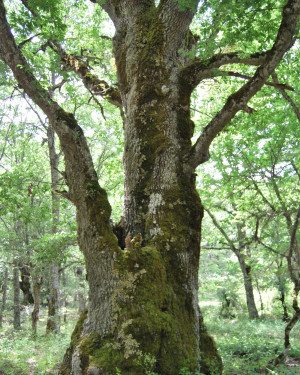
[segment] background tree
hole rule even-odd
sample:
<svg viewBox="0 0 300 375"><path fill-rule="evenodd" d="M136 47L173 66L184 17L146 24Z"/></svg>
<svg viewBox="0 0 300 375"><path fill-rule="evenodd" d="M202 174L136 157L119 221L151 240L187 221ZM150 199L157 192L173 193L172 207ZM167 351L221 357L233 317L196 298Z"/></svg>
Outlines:
<svg viewBox="0 0 300 375"><path fill-rule="evenodd" d="M299 257L298 253L297 234L299 178L297 166L299 162L298 144L299 134L299 113L297 101L280 89L268 87L264 89L270 91L270 95L261 95L257 103L257 107L267 108L271 106L270 96L276 98L272 102L274 114L271 119L254 113L250 120L241 116L239 120L241 127L245 127L241 136L233 126L219 138L210 166L202 176L207 185L213 187L214 195L209 197L202 185L201 196L206 196L205 205L216 208L219 219L208 210L209 214L227 242L233 248L233 241L238 241L239 236L232 233L232 227L242 222L245 230L248 235L248 239L245 243L252 246L255 250L254 259L259 260L262 256L264 260L270 259L274 276L270 275L276 282L284 312L283 318L287 320L287 309L285 301L285 294L289 288L287 286L287 278L295 283L293 300L294 308L294 316L286 328L286 349L283 354L279 356L278 361L286 358L290 346L289 339L290 329L297 320L298 313L297 302L298 268L297 264ZM227 210L234 200L235 210ZM270 127L265 127L266 121L270 121ZM295 89L299 89L295 81ZM226 150L222 155L221 150Z"/></svg>
<svg viewBox="0 0 300 375"><path fill-rule="evenodd" d="M233 240L231 240L229 236L209 209L206 209L206 211L211 218L214 224L218 229L233 252L237 257L243 275L245 291L247 303L249 318L252 319L258 318L258 312L256 306L254 297L252 280L251 269L251 261L247 260L247 258L251 258L249 248L252 241L247 240L245 234L244 223L236 223L236 241L237 245L235 245ZM236 209L236 205L234 205L233 209Z"/></svg>

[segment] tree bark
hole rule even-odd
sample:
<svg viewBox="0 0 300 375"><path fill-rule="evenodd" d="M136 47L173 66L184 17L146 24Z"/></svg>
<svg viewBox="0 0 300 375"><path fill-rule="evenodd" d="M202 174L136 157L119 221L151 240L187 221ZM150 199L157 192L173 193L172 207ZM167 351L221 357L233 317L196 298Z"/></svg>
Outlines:
<svg viewBox="0 0 300 375"><path fill-rule="evenodd" d="M25 305L34 303L34 299L32 294L30 280L30 268L27 264L23 263L21 264L20 265L20 271L21 275L20 288L22 290L23 294L23 304Z"/></svg>
<svg viewBox="0 0 300 375"><path fill-rule="evenodd" d="M40 291L43 281L43 279L38 269L34 269L32 272L32 279L33 291L34 305L33 310L31 315L32 321L32 329L35 336L37 332L37 324L39 319L40 305Z"/></svg>
<svg viewBox="0 0 300 375"><path fill-rule="evenodd" d="M280 291L280 299L283 310L282 321L287 322L289 321L289 316L287 308L285 301L285 295L284 291Z"/></svg>
<svg viewBox="0 0 300 375"><path fill-rule="evenodd" d="M86 309L86 298L83 292L81 291L79 291L78 294L78 310L80 314Z"/></svg>
<svg viewBox="0 0 300 375"><path fill-rule="evenodd" d="M255 302L251 274L251 266L247 265L245 262L244 256L241 252L238 258L241 270L242 270L243 275L245 292L246 296L247 306L248 311L249 319L256 319L259 317Z"/></svg>
<svg viewBox="0 0 300 375"><path fill-rule="evenodd" d="M263 316L264 312L264 305L261 292L259 284L257 278L255 278L256 286L256 288L259 294L260 302L260 307L261 313Z"/></svg>
<svg viewBox="0 0 300 375"><path fill-rule="evenodd" d="M195 179L194 172L187 168L186 156L191 146L190 139L194 130L194 125L190 118L190 93L183 80L177 62L172 61L172 53L182 47L186 39L174 34L166 44L166 27L163 21L166 9L162 9L158 17L151 17L148 6L142 5L132 9L124 9L128 22L125 34L117 28L114 44L119 85L122 101L125 105L125 116L124 131L125 143L123 160L125 175L124 219L127 242L126 260L122 262L120 270L121 284L118 299L117 339L126 359L121 362L121 368L126 368L125 360L131 356L143 357L144 353L150 353L156 360L156 371L165 374L176 374L187 361L193 370L200 368L200 313L198 305L198 272L200 249L200 231L203 209L195 187ZM191 13L187 11L179 17L176 13L171 15L181 25L183 35L187 34ZM125 287L123 279L128 270L132 275L133 284ZM140 373L139 366L132 364L130 373ZM121 335L126 328L126 336ZM118 364L111 362L112 368ZM134 341L127 341L130 336Z"/></svg>
<svg viewBox="0 0 300 375"><path fill-rule="evenodd" d="M78 302L78 308L79 314L83 313L86 308L86 295L85 291L84 278L85 274L82 272L84 271L83 267L77 267L75 270L75 274L78 280L79 287L76 293L76 299Z"/></svg>
<svg viewBox="0 0 300 375"><path fill-rule="evenodd" d="M16 258L13 263L14 267L13 268L13 273L14 299L14 318L13 323L14 329L19 330L21 329L21 320L20 299L20 295L19 272L18 260Z"/></svg>
<svg viewBox="0 0 300 375"><path fill-rule="evenodd" d="M300 307L298 303L298 297L300 290L300 279L299 256L299 250L297 242L297 233L299 224L300 214L300 205L299 205L294 222L291 221L291 228L290 232L291 234L289 250L287 258L288 269L292 280L294 285L293 288L293 301L292 305L294 310L294 313L292 317L285 327L284 350L281 354L274 359L273 364L277 365L285 360L288 355L291 346L290 339L290 334L294 326L296 325L300 318Z"/></svg>
<svg viewBox="0 0 300 375"><path fill-rule="evenodd" d="M125 111L124 121L125 217L126 249L120 249L109 221L111 210L105 191L100 187L83 132L72 115L62 110L39 84L31 72L16 45L6 20L3 1L0 0L0 39L4 60L11 68L16 79L26 92L47 115L60 140L65 159L65 173L70 192L64 194L76 205L79 244L85 258L89 287L89 310L82 315L72 336L72 340L59 373L63 375L109 374L119 368L124 375L139 375L144 373L143 367L150 356L156 365L151 369L164 375L175 375L187 364L192 372L203 368L207 374L222 372L221 360L211 339L202 329L202 319L198 305L198 266L200 251L200 229L203 210L195 186L195 168L207 159L209 144L239 110L247 108L247 102L263 85L291 44L300 7L291 0L284 10L284 20L272 50L268 51L268 57L252 78L236 95L232 95L224 107L207 126L194 147L191 142L195 126L190 118L190 95L199 81L199 75L191 80L186 57L177 52L181 49L186 50L190 23L194 16L193 9L179 10L177 3L172 0L162 0L157 8L154 1L126 0L121 1L107 0L102 6L115 24L114 50L120 94Z"/></svg>
<svg viewBox="0 0 300 375"><path fill-rule="evenodd" d="M57 262L52 261L49 269L49 286L48 309L48 317L46 331L48 333L52 332L59 333L60 331L59 301L60 291L59 280L59 267Z"/></svg>
<svg viewBox="0 0 300 375"><path fill-rule="evenodd" d="M58 170L59 162L59 156L56 152L55 145L55 134L50 120L47 131L47 137L48 145L51 176L51 201L52 223L51 233L55 236L58 232L58 226L60 218L60 197L57 191L59 187L60 179ZM60 293L59 265L57 261L53 260L50 265L49 270L49 289L50 293L48 299L48 317L46 331L48 333L52 332L59 333L60 329L59 303Z"/></svg>
<svg viewBox="0 0 300 375"><path fill-rule="evenodd" d="M2 289L2 297L0 313L0 328L4 327L3 326L3 315L6 308L7 295L8 277L8 267L7 265L5 266L4 279Z"/></svg>

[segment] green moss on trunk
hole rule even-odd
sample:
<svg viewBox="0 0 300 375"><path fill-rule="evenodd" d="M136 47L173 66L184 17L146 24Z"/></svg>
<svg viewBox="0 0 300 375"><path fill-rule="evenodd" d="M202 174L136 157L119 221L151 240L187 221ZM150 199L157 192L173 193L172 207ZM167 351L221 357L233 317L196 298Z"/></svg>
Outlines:
<svg viewBox="0 0 300 375"><path fill-rule="evenodd" d="M202 316L200 318L200 343L201 359L200 366L202 374L211 375L221 375L223 370L223 365L221 357L218 353L217 350L216 344L213 338L209 334L204 323Z"/></svg>
<svg viewBox="0 0 300 375"><path fill-rule="evenodd" d="M120 276L120 283L114 296L113 305L114 316L111 332L102 341L97 334L89 336L81 335L83 322L86 315L82 315L72 336L71 345L64 359L61 369L60 375L69 375L70 362L72 353L78 345L82 366L85 372L91 366L103 369L105 374L113 374L117 367L123 375L140 375L145 374L145 359L153 358L155 363L153 368L157 373L165 375L177 375L182 367L189 367L192 372L197 366L197 343L193 333L193 326L194 318L191 304L183 293L175 293L172 283L169 283L163 260L160 253L153 247L137 247L120 253L116 262L116 271ZM215 353L211 352L212 359Z"/></svg>
<svg viewBox="0 0 300 375"><path fill-rule="evenodd" d="M80 337L82 333L83 328L83 324L87 316L87 310L86 310L81 313L71 337L71 343L69 347L67 349L60 367L59 374L62 375L70 375L71 371L71 367L72 355L76 347L80 341Z"/></svg>

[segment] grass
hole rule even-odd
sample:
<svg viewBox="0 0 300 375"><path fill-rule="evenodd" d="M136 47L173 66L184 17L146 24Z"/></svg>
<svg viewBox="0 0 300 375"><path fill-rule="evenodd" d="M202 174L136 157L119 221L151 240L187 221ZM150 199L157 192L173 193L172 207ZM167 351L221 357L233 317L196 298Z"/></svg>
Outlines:
<svg viewBox="0 0 300 375"><path fill-rule="evenodd" d="M268 362L283 350L283 339L285 324L280 319L272 318L267 318L254 321L250 321L244 316L234 320L227 320L218 316L218 305L206 303L202 309L208 329L215 339L224 363L224 375L253 375L262 374L285 375L300 375L300 323L294 328L291 335L292 348L287 362L274 370ZM45 335L46 317L46 310L42 315L37 336L33 338L30 326L30 316L27 316L22 325L22 331L16 331L11 328L11 323L5 322L4 328L0 330L0 375L52 375L57 374L57 368L70 341L70 336L78 316L77 311L71 309L68 314L67 322L61 324L61 333L57 335Z"/></svg>
<svg viewBox="0 0 300 375"><path fill-rule="evenodd" d="M46 320L46 311L42 311L41 319L36 337L33 336L30 326L30 315L22 322L22 330L18 331L14 330L6 321L4 326L0 331L0 375L53 375L57 373L57 368L58 364L62 359L67 347L70 342L70 336L76 322L77 317L77 313L74 311L69 312L67 322L61 324L61 333L56 335L52 334L48 335L45 334Z"/></svg>
<svg viewBox="0 0 300 375"><path fill-rule="evenodd" d="M205 305L202 309L208 329L216 341L218 349L222 357L224 365L224 370L223 375L253 375L262 374L285 375L300 375L300 324L298 323L291 332L291 347L288 360L282 365L274 368L270 365L270 361L283 351L283 345L284 331L286 323L277 318L267 318L250 321L245 317L241 317L233 320L221 319L218 315L218 307Z"/></svg>

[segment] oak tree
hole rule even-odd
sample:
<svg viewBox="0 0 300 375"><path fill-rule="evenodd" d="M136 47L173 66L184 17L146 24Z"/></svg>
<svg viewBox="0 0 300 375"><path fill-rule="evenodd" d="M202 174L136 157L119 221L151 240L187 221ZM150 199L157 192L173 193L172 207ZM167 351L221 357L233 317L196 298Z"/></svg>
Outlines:
<svg viewBox="0 0 300 375"><path fill-rule="evenodd" d="M84 255L89 285L89 311L82 316L73 334L60 374L111 374L117 367L124 374L143 374L150 357L153 370L161 374L176 375L184 366L193 371L200 370L205 373L221 373L221 363L213 342L204 329L198 303L198 271L203 210L195 185L195 169L209 159L209 148L214 139L239 111L254 112L247 103L264 85L295 41L300 7L300 0L259 2L254 7L250 1L234 2L163 0L92 0L100 19L106 11L114 26L115 32L112 45L115 61L117 85L112 85L94 75L89 66L75 51L66 51L63 38L55 28L56 24L64 30L62 13L79 5L62 1L47 2L23 0L20 13L8 21L4 1L0 0L0 55L5 64L11 69L18 84L32 100L47 116L59 138L64 157L66 182L70 191L63 193L76 207L79 245ZM41 39L46 38L40 50L50 49L53 59L60 60L64 68L75 72L92 95L100 95L120 109L124 125L124 210L122 224L126 248L121 248L110 224L111 209L105 190L100 186L83 130L72 113L68 113L53 99L43 83L42 65L32 52L31 59L25 48L37 34L26 33L27 24L40 28ZM221 68L234 64L255 67L242 86L228 97L225 103L192 143L195 127L190 114L191 94L201 81L227 74ZM20 36L27 37L17 44L9 22L14 25ZM54 66L47 60L44 65L50 69ZM104 37L100 29L96 38Z"/></svg>

